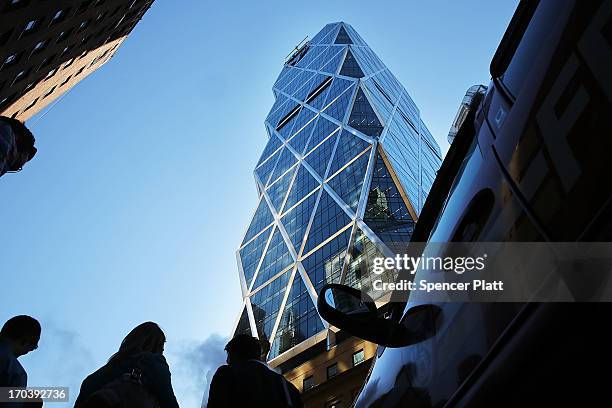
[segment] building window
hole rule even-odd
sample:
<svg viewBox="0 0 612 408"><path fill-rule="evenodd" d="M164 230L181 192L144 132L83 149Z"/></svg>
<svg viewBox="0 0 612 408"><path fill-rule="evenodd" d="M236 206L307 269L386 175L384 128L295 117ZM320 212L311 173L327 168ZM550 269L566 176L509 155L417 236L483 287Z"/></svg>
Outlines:
<svg viewBox="0 0 612 408"><path fill-rule="evenodd" d="M17 62L19 54L16 53L9 55L5 60L2 67L11 65Z"/></svg>
<svg viewBox="0 0 612 408"><path fill-rule="evenodd" d="M29 2L29 0L10 0L6 8L8 11L13 10L19 9L19 8L27 6L27 5Z"/></svg>
<svg viewBox="0 0 612 408"><path fill-rule="evenodd" d="M90 51L86 50L85 51L84 50L78 58L81 59L85 57L88 53Z"/></svg>
<svg viewBox="0 0 612 408"><path fill-rule="evenodd" d="M54 69L48 72L44 79L45 80L47 80L55 75L57 71L57 68Z"/></svg>
<svg viewBox="0 0 612 408"><path fill-rule="evenodd" d="M67 46L69 47L65 47L62 51L60 55L60 57L65 55L65 54L69 53L72 48L72 46Z"/></svg>
<svg viewBox="0 0 612 408"><path fill-rule="evenodd" d="M4 98L0 100L0 108L2 108L6 106L15 96L15 93L11 95Z"/></svg>
<svg viewBox="0 0 612 408"><path fill-rule="evenodd" d="M47 44L47 40L43 40L36 43L32 51L32 54L36 53L44 49Z"/></svg>
<svg viewBox="0 0 612 408"><path fill-rule="evenodd" d="M69 10L70 9L61 9L57 11L56 12L53 17L50 24L52 25L57 23L63 20L66 16Z"/></svg>
<svg viewBox="0 0 612 408"><path fill-rule="evenodd" d="M37 29L39 25L41 20L30 20L25 26L22 33L22 36L25 35L29 34L33 32Z"/></svg>
<svg viewBox="0 0 612 408"><path fill-rule="evenodd" d="M36 82L31 82L24 88L23 93L24 94L30 91L36 84Z"/></svg>
<svg viewBox="0 0 612 408"><path fill-rule="evenodd" d="M365 361L364 350L362 349L352 354L352 360L353 366L356 366L360 364Z"/></svg>
<svg viewBox="0 0 612 408"><path fill-rule="evenodd" d="M117 27L122 23L126 16L126 14L124 14L119 20L114 27Z"/></svg>
<svg viewBox="0 0 612 408"><path fill-rule="evenodd" d="M29 73L29 69L25 70L23 70L18 73L13 81L13 84L17 83L21 81L27 77Z"/></svg>
<svg viewBox="0 0 612 408"><path fill-rule="evenodd" d="M23 111L24 112L30 109L31 108L37 103L38 99L37 97L36 99L35 99L26 106Z"/></svg>
<svg viewBox="0 0 612 408"><path fill-rule="evenodd" d="M74 62L75 58L72 58L68 60L64 65L62 69L65 69L69 67Z"/></svg>
<svg viewBox="0 0 612 408"><path fill-rule="evenodd" d="M79 75L83 72L86 67L84 66L82 67L76 72L74 76L75 76L75 77Z"/></svg>
<svg viewBox="0 0 612 408"><path fill-rule="evenodd" d="M67 39L70 35L72 31L72 29L68 29L70 30L63 31L59 34L56 42L59 43L60 43Z"/></svg>
<svg viewBox="0 0 612 408"><path fill-rule="evenodd" d="M54 86L48 90L43 96L42 99L43 97L43 99L47 97L53 93L57 86Z"/></svg>
<svg viewBox="0 0 612 408"><path fill-rule="evenodd" d="M81 31L87 27L89 23L90 20L85 20L81 22L79 26L78 30Z"/></svg>
<svg viewBox="0 0 612 408"><path fill-rule="evenodd" d="M303 391L306 391L314 387L314 381L313 376L310 376L303 379Z"/></svg>
<svg viewBox="0 0 612 408"><path fill-rule="evenodd" d="M70 76L68 77L62 81L62 83L58 86L61 87L62 87L69 82L72 77L73 76Z"/></svg>
<svg viewBox="0 0 612 408"><path fill-rule="evenodd" d="M334 377L338 374L338 370L337 363L335 363L327 367L327 379L330 379Z"/></svg>

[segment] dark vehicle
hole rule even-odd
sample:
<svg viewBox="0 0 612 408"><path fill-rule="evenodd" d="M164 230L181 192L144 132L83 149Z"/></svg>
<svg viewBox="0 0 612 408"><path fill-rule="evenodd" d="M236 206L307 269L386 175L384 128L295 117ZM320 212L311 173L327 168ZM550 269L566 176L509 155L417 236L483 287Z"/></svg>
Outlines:
<svg viewBox="0 0 612 408"><path fill-rule="evenodd" d="M612 237L612 1L521 0L490 66L492 81L477 108L468 112L443 163L412 236L413 242L610 242ZM609 303L455 303L417 304L413 301L388 303L384 318L373 304L361 302L360 291L340 285L327 285L319 294L319 312L332 324L352 334L379 343L377 357L355 407L452 407L595 406L611 406L606 361L611 361L609 320L612 310ZM345 300L335 308L325 301L331 295Z"/></svg>

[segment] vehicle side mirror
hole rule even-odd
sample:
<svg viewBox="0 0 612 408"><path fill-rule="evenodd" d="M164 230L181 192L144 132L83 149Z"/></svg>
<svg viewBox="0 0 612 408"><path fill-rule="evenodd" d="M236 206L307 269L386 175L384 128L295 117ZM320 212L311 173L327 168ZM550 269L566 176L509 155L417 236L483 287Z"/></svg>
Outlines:
<svg viewBox="0 0 612 408"><path fill-rule="evenodd" d="M385 347L402 347L421 342L435 335L436 322L441 311L440 307L433 305L418 305L407 311L399 323L381 316L373 300L367 294L349 286L337 284L327 284L321 290L318 297L317 306L320 315L331 324L352 335Z"/></svg>

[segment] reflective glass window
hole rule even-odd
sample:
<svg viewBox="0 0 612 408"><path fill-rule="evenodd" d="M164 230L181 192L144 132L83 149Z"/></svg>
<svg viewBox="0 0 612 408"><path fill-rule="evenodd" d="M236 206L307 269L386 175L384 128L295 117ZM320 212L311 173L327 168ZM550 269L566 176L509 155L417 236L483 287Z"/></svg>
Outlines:
<svg viewBox="0 0 612 408"><path fill-rule="evenodd" d="M280 212L282 203L285 197L291 182L295 173L295 167L294 171L290 171L286 173L279 179L273 184L268 187L267 192L270 199L274 207L279 214Z"/></svg>
<svg viewBox="0 0 612 408"><path fill-rule="evenodd" d="M358 88L357 94L355 100L349 119L348 124L355 129L369 136L377 137L381 135L383 127L361 88Z"/></svg>
<svg viewBox="0 0 612 408"><path fill-rule="evenodd" d="M314 286L317 292L327 283L339 283L342 268L349 242L351 231L350 227L342 233L306 258L302 262L311 282Z"/></svg>
<svg viewBox="0 0 612 408"><path fill-rule="evenodd" d="M241 262L247 288L252 282L252 280L265 246L271 234L272 227L269 227L266 231L260 234L254 239L248 243L239 251Z"/></svg>
<svg viewBox="0 0 612 408"><path fill-rule="evenodd" d="M319 182L315 179L305 167L299 165L299 169L297 170L297 174L289 192L286 200L285 209L289 209L298 202L309 193L319 186Z"/></svg>
<svg viewBox="0 0 612 408"><path fill-rule="evenodd" d="M307 253L342 228L348 224L351 220L326 191L323 191L318 205L316 211L310 231L308 233L308 238L303 253Z"/></svg>
<svg viewBox="0 0 612 408"><path fill-rule="evenodd" d="M276 229L268 246L256 278L255 284L253 288L255 289L280 272L292 264L293 260L279 230Z"/></svg>
<svg viewBox="0 0 612 408"><path fill-rule="evenodd" d="M361 189L363 185L369 157L369 153L364 153L338 174L328 181L328 185L332 188L353 211L356 211L358 206Z"/></svg>
<svg viewBox="0 0 612 408"><path fill-rule="evenodd" d="M243 244L247 242L252 238L265 227L272 223L273 219L273 216L266 202L262 197L256 210L250 225L243 241Z"/></svg>
<svg viewBox="0 0 612 408"><path fill-rule="evenodd" d="M284 215L281 220L297 254L299 252L301 244L316 201L317 195L316 193L311 195Z"/></svg>
<svg viewBox="0 0 612 408"><path fill-rule="evenodd" d="M337 133L335 135L329 138L324 142L315 150L307 156L306 155L305 160L323 180L324 176L325 178L327 168L337 139Z"/></svg>
<svg viewBox="0 0 612 408"><path fill-rule="evenodd" d="M251 296L251 304L254 318L259 337L261 339L270 340L271 333L279 311L289 278L292 270L289 270L280 276Z"/></svg>
<svg viewBox="0 0 612 408"><path fill-rule="evenodd" d="M393 250L393 244L397 244L409 242L413 232L415 223L409 212L407 207L393 179L379 152L376 156L374 168L364 216L364 221L376 235Z"/></svg>
<svg viewBox="0 0 612 408"><path fill-rule="evenodd" d="M300 275L296 274L287 300L271 350L268 358L272 359L309 338L322 331L324 328L323 324L309 295Z"/></svg>
<svg viewBox="0 0 612 408"><path fill-rule="evenodd" d="M369 143L345 130L343 130L340 136L340 139L334 155L329 173L331 176L352 159L371 145Z"/></svg>
<svg viewBox="0 0 612 408"><path fill-rule="evenodd" d="M353 86L346 91L337 99L328 106L323 112L341 122L343 121L349 103L353 93Z"/></svg>

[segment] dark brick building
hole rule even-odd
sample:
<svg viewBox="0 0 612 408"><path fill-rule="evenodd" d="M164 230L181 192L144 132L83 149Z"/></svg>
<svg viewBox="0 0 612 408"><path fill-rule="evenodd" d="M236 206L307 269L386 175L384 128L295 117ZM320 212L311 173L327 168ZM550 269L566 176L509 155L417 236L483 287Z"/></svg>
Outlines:
<svg viewBox="0 0 612 408"><path fill-rule="evenodd" d="M110 59L151 5L154 0L0 0L0 115L14 117L23 122L59 97Z"/></svg>

